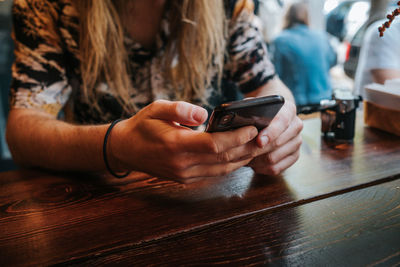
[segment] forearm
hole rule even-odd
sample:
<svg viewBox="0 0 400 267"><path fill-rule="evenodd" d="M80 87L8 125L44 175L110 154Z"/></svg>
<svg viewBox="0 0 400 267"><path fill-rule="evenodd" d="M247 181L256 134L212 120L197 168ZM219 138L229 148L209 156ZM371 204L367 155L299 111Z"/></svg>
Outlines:
<svg viewBox="0 0 400 267"><path fill-rule="evenodd" d="M258 156L254 157L248 166L252 167L256 173L271 175L277 175L289 167L296 162L299 156L299 150L302 142L300 133L302 129L303 125L302 121L296 115L296 108L294 99L292 94L289 90L277 76L266 84L246 96L249 97L272 95L276 94L281 95L285 98L285 103L268 126L259 132L256 140L258 147L263 149L264 153Z"/></svg>
<svg viewBox="0 0 400 267"><path fill-rule="evenodd" d="M400 78L400 70L392 69L372 69L371 71L372 77L374 82L382 84L387 80L396 79L396 78Z"/></svg>
<svg viewBox="0 0 400 267"><path fill-rule="evenodd" d="M253 97L271 95L282 95L285 99L286 100L295 103L294 97L293 96L291 92L281 80L276 76L266 84L263 86L247 94L246 93L246 97Z"/></svg>
<svg viewBox="0 0 400 267"><path fill-rule="evenodd" d="M14 159L16 163L24 166L35 167L40 167L49 169L60 170L95 171L105 170L102 154L102 148L104 136L107 129L107 125L95 126L78 126L63 122L50 117L43 113L24 109L17 109L10 112L7 128L7 140Z"/></svg>

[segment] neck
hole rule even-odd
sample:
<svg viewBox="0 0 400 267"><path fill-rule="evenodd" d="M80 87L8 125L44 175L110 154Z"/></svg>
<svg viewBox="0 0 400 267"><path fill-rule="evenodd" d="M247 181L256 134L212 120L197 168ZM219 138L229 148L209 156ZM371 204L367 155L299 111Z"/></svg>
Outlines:
<svg viewBox="0 0 400 267"><path fill-rule="evenodd" d="M141 0L137 0L133 1L129 1L123 8L125 8L121 16L124 27L131 38L138 42L143 46L147 48L152 48L154 45L156 37L160 29L161 21L165 8L166 0L149 0L145 1Z"/></svg>

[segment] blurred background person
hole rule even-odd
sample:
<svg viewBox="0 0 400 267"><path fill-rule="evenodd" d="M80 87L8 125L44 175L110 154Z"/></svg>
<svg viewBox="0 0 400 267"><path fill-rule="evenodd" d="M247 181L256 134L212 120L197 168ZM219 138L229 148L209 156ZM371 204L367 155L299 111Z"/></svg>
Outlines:
<svg viewBox="0 0 400 267"><path fill-rule="evenodd" d="M378 27L382 25L386 20L381 20L372 24L369 27L364 37L361 50L355 77L355 92L358 94L364 95L364 86L371 83L377 83L384 84L385 81L393 79L400 78L400 21L395 19L388 30L386 30L383 37L379 37Z"/></svg>
<svg viewBox="0 0 400 267"><path fill-rule="evenodd" d="M336 63L336 54L334 50L331 46L327 37L324 33L312 30L309 27L308 12L307 5L303 3L296 3L290 6L285 16L284 29L273 42L273 58L277 73L281 79L291 90L295 98L297 107L308 105L319 104L321 99L331 98L332 90L329 71Z"/></svg>

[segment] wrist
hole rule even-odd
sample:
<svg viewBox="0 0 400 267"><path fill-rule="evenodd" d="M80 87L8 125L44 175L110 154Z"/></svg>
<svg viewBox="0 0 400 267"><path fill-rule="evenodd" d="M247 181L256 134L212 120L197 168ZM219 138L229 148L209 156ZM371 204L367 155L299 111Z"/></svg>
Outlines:
<svg viewBox="0 0 400 267"><path fill-rule="evenodd" d="M129 170L128 166L124 164L122 151L123 147L121 146L121 142L123 134L122 133L121 128L123 128L123 121L118 120L111 123L108 127L107 133L105 134L103 155L105 154L104 158L104 162L108 170L112 175L117 177L122 178Z"/></svg>

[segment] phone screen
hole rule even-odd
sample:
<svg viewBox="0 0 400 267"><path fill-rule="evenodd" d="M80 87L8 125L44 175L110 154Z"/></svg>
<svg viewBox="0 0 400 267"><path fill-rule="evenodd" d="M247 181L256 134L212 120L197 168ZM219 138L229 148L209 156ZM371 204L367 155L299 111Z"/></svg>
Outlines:
<svg viewBox="0 0 400 267"><path fill-rule="evenodd" d="M272 120L284 104L284 97L277 95L272 96L260 97L246 99L222 104L214 109L206 129L207 132L217 132L231 130L250 125L253 125L260 130L268 126Z"/></svg>

